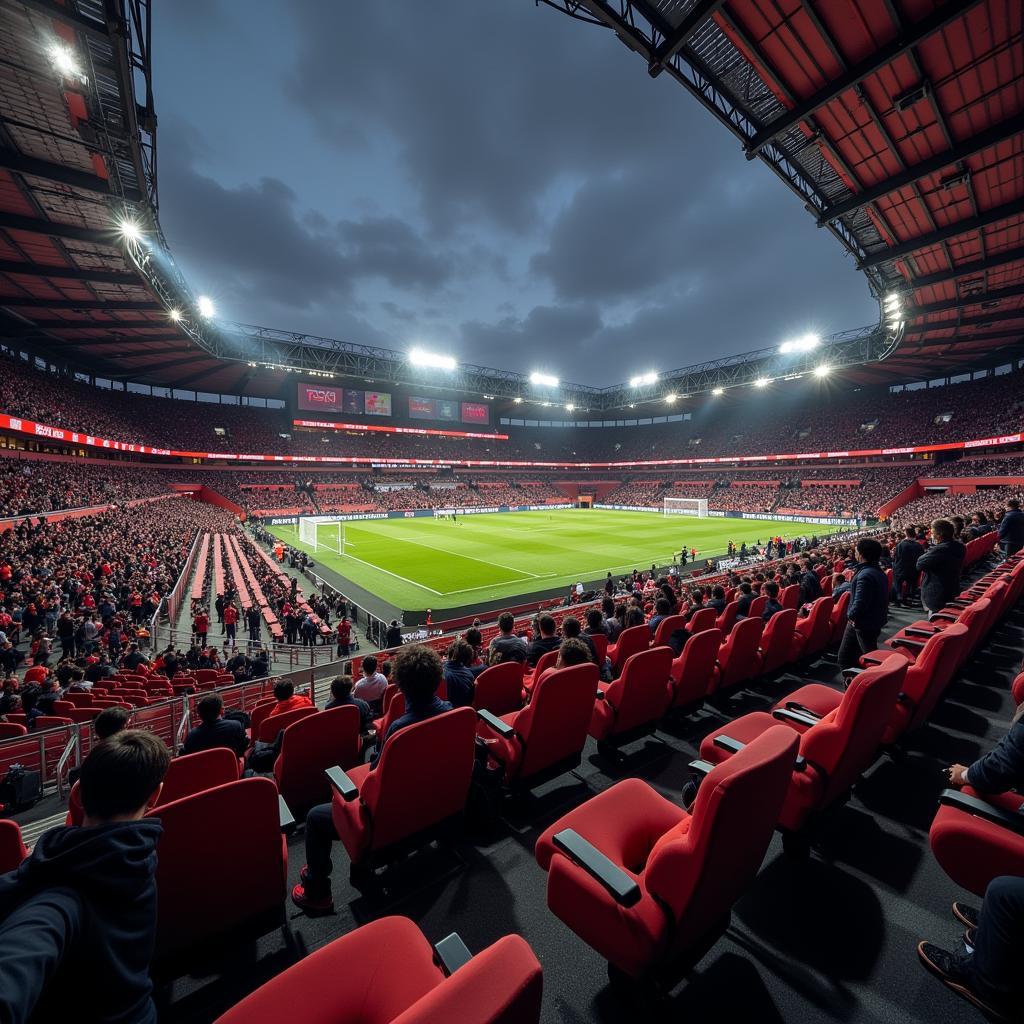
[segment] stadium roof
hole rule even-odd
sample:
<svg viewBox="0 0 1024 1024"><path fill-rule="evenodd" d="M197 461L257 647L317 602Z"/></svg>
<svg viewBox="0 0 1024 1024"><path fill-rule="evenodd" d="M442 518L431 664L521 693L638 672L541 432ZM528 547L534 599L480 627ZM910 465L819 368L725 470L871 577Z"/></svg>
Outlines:
<svg viewBox="0 0 1024 1024"><path fill-rule="evenodd" d="M770 349L666 373L640 391L622 383L599 389L562 383L553 399L587 409L613 409L673 392L689 393L809 370L821 358L859 383L935 376L1020 355L1024 333L1024 53L1021 5L1010 0L962 0L940 4L921 0L619 0L544 0L576 17L611 27L647 61L650 75L671 74L740 137L748 156L764 160L804 201L810 213L852 253L879 298L901 291L905 334L874 327L828 339L821 353L781 362ZM444 382L411 372L402 353L264 328L204 320L163 239L157 215L156 122L151 85L149 4L144 0L0 0L0 337L21 341L55 360L115 379L260 396L278 396L289 368L513 397L528 390L524 373L465 365ZM127 221L145 232L141 241L117 231Z"/></svg>

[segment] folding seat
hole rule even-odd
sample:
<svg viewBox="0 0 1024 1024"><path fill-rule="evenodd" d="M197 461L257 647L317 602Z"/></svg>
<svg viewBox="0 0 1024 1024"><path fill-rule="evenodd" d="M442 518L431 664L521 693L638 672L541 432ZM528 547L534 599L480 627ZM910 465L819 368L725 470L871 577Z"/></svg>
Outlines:
<svg viewBox="0 0 1024 1024"><path fill-rule="evenodd" d="M1014 678L1011 689L1012 695L1015 705L1018 705L1024 702L1024 670Z"/></svg>
<svg viewBox="0 0 1024 1024"><path fill-rule="evenodd" d="M475 714L469 707L455 709L403 729L393 735L384 746L375 769L364 763L347 772L339 768L330 770L336 791L332 800L332 816L336 830L351 860L354 877L364 876L377 861L387 859L391 853L428 840L461 816L466 800L475 761Z"/></svg>
<svg viewBox="0 0 1024 1024"><path fill-rule="evenodd" d="M716 626L722 632L723 636L728 636L737 620L739 605L739 601L730 601L716 619Z"/></svg>
<svg viewBox="0 0 1024 1024"><path fill-rule="evenodd" d="M74 724L70 717L51 715L39 715L35 721L35 731L42 731L48 729L60 728Z"/></svg>
<svg viewBox="0 0 1024 1024"><path fill-rule="evenodd" d="M671 706L675 708L688 708L699 703L716 688L718 673L717 660L722 640L721 632L715 626L690 635L681 653L672 663L670 674L672 695Z"/></svg>
<svg viewBox="0 0 1024 1024"><path fill-rule="evenodd" d="M280 752L274 764L274 774L278 789L293 815L301 819L312 806L331 800L331 788L324 771L336 764L347 770L358 764L361 756L361 721L358 708L352 704L323 711L300 719L285 729Z"/></svg>
<svg viewBox="0 0 1024 1024"><path fill-rule="evenodd" d="M643 983L673 982L707 952L729 925L732 906L756 877L787 794L799 740L793 731L777 726L764 732L721 766L695 762L691 767L706 774L689 813L638 779L625 779L568 813L539 836L535 852L539 865L548 872L547 901L549 909L609 963L609 977Z"/></svg>
<svg viewBox="0 0 1024 1024"><path fill-rule="evenodd" d="M523 688L527 694L532 693L536 683L545 672L549 669L553 669L557 661L559 651L557 648L543 654L538 660L532 671L528 672L524 677Z"/></svg>
<svg viewBox="0 0 1024 1024"><path fill-rule="evenodd" d="M760 673L767 674L775 672L790 661L798 615L796 609L783 609L770 617L764 625L759 645L759 653L761 658Z"/></svg>
<svg viewBox="0 0 1024 1024"><path fill-rule="evenodd" d="M831 616L834 600L830 597L819 597L811 605L808 615L797 619L790 656L791 661L814 658L827 647L831 639Z"/></svg>
<svg viewBox="0 0 1024 1024"><path fill-rule="evenodd" d="M799 760L793 769L790 786L779 821L787 840L802 827L811 814L824 808L846 793L859 776L874 760L907 671L907 660L892 654L881 665L873 666L856 675L843 695L838 707L820 719L786 708L786 698L775 705L771 713L755 712L741 717L705 737L700 748L702 759L714 763L724 761L769 729L782 722L800 734Z"/></svg>
<svg viewBox="0 0 1024 1024"><path fill-rule="evenodd" d="M386 734L391 724L405 713L405 696L395 684L388 684L382 699L382 705L384 712L382 716L374 720L373 729L377 736L383 738Z"/></svg>
<svg viewBox="0 0 1024 1024"><path fill-rule="evenodd" d="M27 714L20 712L8 712L5 716L7 722L11 724L18 724L27 727Z"/></svg>
<svg viewBox="0 0 1024 1024"><path fill-rule="evenodd" d="M580 763L592 715L599 678L598 666L588 663L548 672L535 688L531 702L522 710L499 718L483 710L476 712L481 721L476 732L487 745L489 757L500 766L505 784L513 789L529 789L574 768Z"/></svg>
<svg viewBox="0 0 1024 1024"><path fill-rule="evenodd" d="M686 629L686 616L677 614L666 616L658 625L651 644L652 647L664 645L668 645L671 637L674 632L681 630Z"/></svg>
<svg viewBox="0 0 1024 1024"><path fill-rule="evenodd" d="M952 679L959 662L959 653L967 638L967 627L957 624L935 634L925 643L916 659L908 658L908 668L882 738L883 745L892 745L904 734L918 728L930 714ZM821 719L840 706L843 698L842 692L821 684L809 684L789 694L782 703L786 709ZM850 678L872 666L880 665L897 652L883 649L863 655L860 662L864 669L846 669L843 676Z"/></svg>
<svg viewBox="0 0 1024 1024"><path fill-rule="evenodd" d="M767 606L767 595L762 595L754 598L750 604L748 611L747 617L761 619Z"/></svg>
<svg viewBox="0 0 1024 1024"><path fill-rule="evenodd" d="M196 669L194 676L197 682L201 683L214 681L220 673L215 669Z"/></svg>
<svg viewBox="0 0 1024 1024"><path fill-rule="evenodd" d="M410 919L387 917L372 921L325 945L276 976L221 1016L214 1024L250 1024L255 1021L281 1021L294 1018L299 1006L304 1024L339 1024L354 1020L370 1024L434 1024L458 1021L468 1024L538 1024L542 998L542 969L526 941L519 935L506 935L474 957L454 932L433 948Z"/></svg>
<svg viewBox="0 0 1024 1024"><path fill-rule="evenodd" d="M973 602L957 614L953 614L954 610L936 613L930 621L922 620L902 629L884 642L883 647L897 649L906 644L912 648L913 643L920 643L957 622L967 628L967 636L959 652L959 662L955 668L960 669L984 638L992 607L991 601L986 597Z"/></svg>
<svg viewBox="0 0 1024 1024"><path fill-rule="evenodd" d="M834 646L841 642L848 620L848 607L851 596L849 591L845 591L838 599L834 599L830 617L830 638L827 646Z"/></svg>
<svg viewBox="0 0 1024 1024"><path fill-rule="evenodd" d="M598 749L603 753L652 732L668 708L671 696L669 684L673 658L672 648L662 645L633 655L627 660L619 677L610 684L598 684L588 733L598 742Z"/></svg>
<svg viewBox="0 0 1024 1024"><path fill-rule="evenodd" d="M6 819L0 819L0 875L16 870L22 861L28 856L28 851L23 841L20 826L12 820Z"/></svg>
<svg viewBox="0 0 1024 1024"><path fill-rule="evenodd" d="M784 608L798 609L800 604L800 586L796 584L781 588L779 600Z"/></svg>
<svg viewBox="0 0 1024 1024"><path fill-rule="evenodd" d="M609 646L607 654L612 663L615 672L619 672L628 657L640 651L648 648L650 641L650 634L649 627L645 624L628 628L622 631L616 643Z"/></svg>
<svg viewBox="0 0 1024 1024"><path fill-rule="evenodd" d="M706 630L717 628L717 614L714 608L701 608L692 614L689 619L688 627L692 635Z"/></svg>
<svg viewBox="0 0 1024 1024"><path fill-rule="evenodd" d="M831 575L826 575L820 578L821 591L823 596L831 596L833 589L833 581Z"/></svg>
<svg viewBox="0 0 1024 1024"><path fill-rule="evenodd" d="M0 739L7 739L28 734L28 730L26 725L16 722L11 721L9 722L0 722Z"/></svg>
<svg viewBox="0 0 1024 1024"><path fill-rule="evenodd" d="M594 646L599 664L603 663L607 655L609 644L608 637L603 634L588 634Z"/></svg>
<svg viewBox="0 0 1024 1024"><path fill-rule="evenodd" d="M498 716L517 711L522 707L523 675L524 666L521 662L507 661L489 667L476 678L473 706L474 710L485 709Z"/></svg>
<svg viewBox="0 0 1024 1024"><path fill-rule="evenodd" d="M295 722L312 715L319 713L316 707L301 707L273 716L269 716L263 720L259 728L255 733L255 740L262 742L273 742L279 733Z"/></svg>
<svg viewBox="0 0 1024 1024"><path fill-rule="evenodd" d="M716 691L726 690L755 677L760 673L759 643L762 635L762 621L755 619L745 619L738 622L721 646L717 657L718 669L718 678L715 686Z"/></svg>
<svg viewBox="0 0 1024 1024"><path fill-rule="evenodd" d="M92 701L92 693L67 692L63 697L64 701L79 707L86 707L90 705Z"/></svg>
<svg viewBox="0 0 1024 1024"><path fill-rule="evenodd" d="M929 842L936 860L957 886L982 898L988 885L994 878L1005 875L1018 876L1024 875L1024 816L1021 812L1022 798L1019 792L981 795L970 786L959 789L947 789L942 792L939 806L929 832Z"/></svg>
<svg viewBox="0 0 1024 1024"><path fill-rule="evenodd" d="M99 707L74 707L67 713L66 717L70 718L73 722L81 724L90 722L98 716L103 709Z"/></svg>
<svg viewBox="0 0 1024 1024"><path fill-rule="evenodd" d="M287 846L282 835L278 792L272 780L255 776L207 789L152 809L148 815L160 819L164 829L158 848L156 879L158 898L156 949L153 957L165 968L187 953L198 963L202 947L227 936L262 934L283 923L287 868Z"/></svg>
<svg viewBox="0 0 1024 1024"><path fill-rule="evenodd" d="M53 702L51 706L52 708L53 714L64 717L67 717L69 712L75 707L74 703L63 700L58 700Z"/></svg>

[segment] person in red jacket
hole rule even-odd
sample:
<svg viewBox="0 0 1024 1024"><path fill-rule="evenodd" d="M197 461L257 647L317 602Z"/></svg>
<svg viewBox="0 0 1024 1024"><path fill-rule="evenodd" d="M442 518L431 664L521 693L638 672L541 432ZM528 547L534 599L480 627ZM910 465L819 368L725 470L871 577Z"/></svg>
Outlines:
<svg viewBox="0 0 1024 1024"><path fill-rule="evenodd" d="M339 658L347 656L350 652L351 638L351 625L348 620L344 615L338 623L336 628L337 638L337 655Z"/></svg>
<svg viewBox="0 0 1024 1024"><path fill-rule="evenodd" d="M195 615L193 621L193 632L195 636L196 642L199 647L205 647L209 626L209 618L204 609L200 609Z"/></svg>
<svg viewBox="0 0 1024 1024"><path fill-rule="evenodd" d="M223 620L226 632L227 642L234 646L236 634L236 625L238 621L239 614L235 605L231 603L224 608L223 615Z"/></svg>
<svg viewBox="0 0 1024 1024"><path fill-rule="evenodd" d="M299 708L314 706L309 697L304 695L295 695L294 690L294 684L289 681L280 681L274 685L273 693L277 702L267 718L271 718Z"/></svg>

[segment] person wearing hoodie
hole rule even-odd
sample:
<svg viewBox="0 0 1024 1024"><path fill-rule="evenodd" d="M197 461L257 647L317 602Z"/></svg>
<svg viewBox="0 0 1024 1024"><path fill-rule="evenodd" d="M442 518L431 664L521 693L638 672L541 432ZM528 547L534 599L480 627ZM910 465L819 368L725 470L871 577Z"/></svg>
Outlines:
<svg viewBox="0 0 1024 1024"><path fill-rule="evenodd" d="M158 798L171 757L164 743L148 731L128 730L113 735L96 746L82 765L79 784L85 814L82 826L60 826L42 834L31 855L14 871L0 877L0 1021L15 1023L78 1018L81 1014L83 993L89 993L89 1020L106 1024L156 1024L149 967L155 944L157 897L155 880L156 848L163 829L158 820L144 817Z"/></svg>

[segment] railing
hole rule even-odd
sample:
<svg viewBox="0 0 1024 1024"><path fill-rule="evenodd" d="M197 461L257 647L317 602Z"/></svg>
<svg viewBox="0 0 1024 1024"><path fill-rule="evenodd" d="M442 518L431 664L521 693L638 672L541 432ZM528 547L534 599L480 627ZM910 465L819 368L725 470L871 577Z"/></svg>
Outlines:
<svg viewBox="0 0 1024 1024"><path fill-rule="evenodd" d="M335 660L336 644L332 635L327 642L309 646L284 644L265 641L253 642L248 640L245 629L239 627L235 648L226 645L226 635L219 638L225 643L217 643L218 638L211 632L208 636L208 646L222 649L230 657L234 651L241 651L251 656L264 649L268 652L271 666L280 671L286 671L307 666L319 666ZM186 651L192 642L192 633L182 630L166 630L161 633L162 642Z"/></svg>
<svg viewBox="0 0 1024 1024"><path fill-rule="evenodd" d="M184 592L190 580L200 542L204 535L204 531L197 529L184 567L173 587L161 602L161 607L166 614L166 619L168 626L167 633L173 632L173 623L177 620L182 604ZM159 628L160 622L160 607L151 624L152 649L157 649Z"/></svg>

